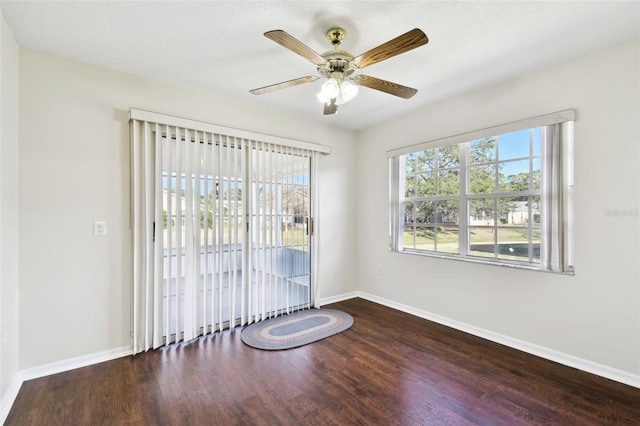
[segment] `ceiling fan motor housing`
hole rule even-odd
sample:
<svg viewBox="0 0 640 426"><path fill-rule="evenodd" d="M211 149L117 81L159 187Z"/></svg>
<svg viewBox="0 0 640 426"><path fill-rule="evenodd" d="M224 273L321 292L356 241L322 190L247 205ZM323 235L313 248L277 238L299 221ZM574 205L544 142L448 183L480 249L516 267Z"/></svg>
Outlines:
<svg viewBox="0 0 640 426"><path fill-rule="evenodd" d="M334 47L334 49L319 55L328 62L317 67L318 71L322 77L327 77L335 79L339 82L341 82L352 74L356 68L352 63L354 56L350 52L343 50L339 50L338 47L346 36L346 30L336 27L328 30L326 36Z"/></svg>
<svg viewBox="0 0 640 426"><path fill-rule="evenodd" d="M351 53L343 50L331 50L320 55L327 61L327 63L318 67L318 72L324 77L328 77L336 73L340 73L343 79L351 75L357 68L351 62L354 57Z"/></svg>

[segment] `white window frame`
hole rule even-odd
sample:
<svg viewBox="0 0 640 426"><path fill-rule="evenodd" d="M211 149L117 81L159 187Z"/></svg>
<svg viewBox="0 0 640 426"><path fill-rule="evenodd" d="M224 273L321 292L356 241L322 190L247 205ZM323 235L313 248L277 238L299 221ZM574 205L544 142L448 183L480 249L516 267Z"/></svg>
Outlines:
<svg viewBox="0 0 640 426"><path fill-rule="evenodd" d="M576 112L572 109L543 115L423 143L404 147L388 151L390 182L389 192L390 198L390 250L395 252L450 259L568 274L573 274L573 231L572 227L573 207L573 124ZM554 217L553 221L544 218L552 214L543 214L543 234L541 238L541 250L545 252L539 263L534 263L496 258L487 258L472 256L468 253L468 235L469 225L468 202L479 195L468 193L467 187L469 168L467 161L466 143L476 140L534 128L557 125L556 131L561 155L555 158L562 158L558 163L562 181L552 192L561 194L558 198L559 217ZM404 196L404 155L452 145L460 145L460 187L457 197L459 205L458 218L458 233L459 253L450 253L417 249L407 249L403 248ZM512 193L499 193L498 197L509 197ZM553 240L555 246L548 248ZM486 194L492 197L497 194ZM545 239L545 235L553 235Z"/></svg>

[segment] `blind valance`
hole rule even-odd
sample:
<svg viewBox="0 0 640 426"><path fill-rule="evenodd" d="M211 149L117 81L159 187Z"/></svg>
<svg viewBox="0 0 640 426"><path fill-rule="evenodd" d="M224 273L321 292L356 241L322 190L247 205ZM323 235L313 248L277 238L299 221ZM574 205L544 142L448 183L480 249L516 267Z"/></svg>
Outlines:
<svg viewBox="0 0 640 426"><path fill-rule="evenodd" d="M435 140L420 143L387 151L387 157L390 158L430 148L446 146L506 133L523 129L558 124L575 120L575 109L569 109L557 112L529 118L473 131Z"/></svg>
<svg viewBox="0 0 640 426"><path fill-rule="evenodd" d="M147 111L139 109L131 108L129 112L129 121L134 120L192 130L254 141L259 141L281 146L304 149L324 154L330 154L331 150L329 146L319 144L310 142L301 141L269 135L238 129L218 125L174 116Z"/></svg>

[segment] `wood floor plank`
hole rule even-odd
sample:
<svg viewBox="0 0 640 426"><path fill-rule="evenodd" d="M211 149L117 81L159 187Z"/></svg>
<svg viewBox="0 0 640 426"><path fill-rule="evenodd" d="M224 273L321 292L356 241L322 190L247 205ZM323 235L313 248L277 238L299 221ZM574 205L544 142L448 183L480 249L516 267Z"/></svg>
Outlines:
<svg viewBox="0 0 640 426"><path fill-rule="evenodd" d="M361 299L353 299L327 306L343 310L354 316L354 325L342 333L306 346L284 351L261 351L242 344L238 328L152 351L30 381L24 383L6 421L7 426L28 425L347 425L640 425L640 389L635 388L546 360Z"/></svg>

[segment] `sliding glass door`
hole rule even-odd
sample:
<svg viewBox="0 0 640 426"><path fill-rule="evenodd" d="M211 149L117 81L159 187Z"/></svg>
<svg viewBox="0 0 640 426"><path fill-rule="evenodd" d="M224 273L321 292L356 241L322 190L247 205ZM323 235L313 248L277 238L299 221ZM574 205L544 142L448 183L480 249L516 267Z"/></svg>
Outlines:
<svg viewBox="0 0 640 426"><path fill-rule="evenodd" d="M162 301L163 335L166 342L178 341L239 324L249 323L311 305L311 300L310 213L311 190L310 179L311 156L304 151L234 138L220 138L215 135L197 132L180 134L180 129L173 138L162 137L162 159L155 162L161 169L157 175L161 189L162 221ZM192 329L187 335L184 329Z"/></svg>
<svg viewBox="0 0 640 426"><path fill-rule="evenodd" d="M255 296L249 303L270 305L272 312L285 311L302 306L307 306L311 303L310 278L310 235L312 220L310 216L310 157L292 155L285 150L271 153L261 149L254 149L251 153L251 187L249 239L252 249L248 272L253 290L250 294ZM269 312L256 305L254 311Z"/></svg>

